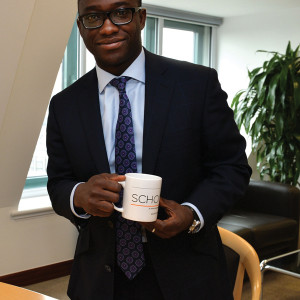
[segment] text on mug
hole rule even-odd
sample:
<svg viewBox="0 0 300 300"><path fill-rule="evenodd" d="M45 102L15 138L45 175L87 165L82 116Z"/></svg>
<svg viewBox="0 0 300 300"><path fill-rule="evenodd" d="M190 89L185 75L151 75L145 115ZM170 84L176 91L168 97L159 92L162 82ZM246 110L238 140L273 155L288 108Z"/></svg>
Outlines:
<svg viewBox="0 0 300 300"><path fill-rule="evenodd" d="M132 202L147 203L147 204L150 203L158 203L159 201L159 195L153 196L144 195L132 194Z"/></svg>

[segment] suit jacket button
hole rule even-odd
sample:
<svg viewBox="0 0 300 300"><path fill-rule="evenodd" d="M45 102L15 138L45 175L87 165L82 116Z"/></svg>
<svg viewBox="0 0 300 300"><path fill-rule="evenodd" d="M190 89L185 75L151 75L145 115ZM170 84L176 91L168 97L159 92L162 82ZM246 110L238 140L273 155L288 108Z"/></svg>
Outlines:
<svg viewBox="0 0 300 300"><path fill-rule="evenodd" d="M106 265L104 266L106 271L108 272L112 272L112 270L110 266L108 265Z"/></svg>
<svg viewBox="0 0 300 300"><path fill-rule="evenodd" d="M108 225L112 230L114 227L114 225L112 221L108 221Z"/></svg>

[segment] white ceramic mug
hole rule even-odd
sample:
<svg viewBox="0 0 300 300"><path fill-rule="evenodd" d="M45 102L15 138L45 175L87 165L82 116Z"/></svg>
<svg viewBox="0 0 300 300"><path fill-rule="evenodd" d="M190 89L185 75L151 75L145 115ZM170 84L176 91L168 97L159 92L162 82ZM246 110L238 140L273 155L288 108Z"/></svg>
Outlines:
<svg viewBox="0 0 300 300"><path fill-rule="evenodd" d="M123 196L123 207L119 208L114 205L114 209L122 213L122 217L131 220L135 221L148 222L154 222L157 218L162 180L162 178L158 176L146 174L138 173L129 173L125 174L125 181L119 182L124 189Z"/></svg>

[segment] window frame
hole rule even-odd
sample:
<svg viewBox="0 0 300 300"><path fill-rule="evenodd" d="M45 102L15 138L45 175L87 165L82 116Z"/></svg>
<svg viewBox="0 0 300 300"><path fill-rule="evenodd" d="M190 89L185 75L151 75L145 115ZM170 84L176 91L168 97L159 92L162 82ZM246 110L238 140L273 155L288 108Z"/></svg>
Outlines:
<svg viewBox="0 0 300 300"><path fill-rule="evenodd" d="M70 85L74 82L79 78L78 74L79 74L80 59L79 46L78 48L79 42L79 33L77 27L76 20L75 20L66 49L64 55L62 62L62 74L61 78L62 84L62 89L64 89ZM23 191L22 198L30 196L32 194L36 194L36 191L32 191L35 189L40 189L39 195L43 195L47 194L46 187L48 178L46 174L43 176L27 176L24 187ZM46 112L45 119L47 115ZM76 62L74 65L74 61ZM32 164L33 158L31 162Z"/></svg>

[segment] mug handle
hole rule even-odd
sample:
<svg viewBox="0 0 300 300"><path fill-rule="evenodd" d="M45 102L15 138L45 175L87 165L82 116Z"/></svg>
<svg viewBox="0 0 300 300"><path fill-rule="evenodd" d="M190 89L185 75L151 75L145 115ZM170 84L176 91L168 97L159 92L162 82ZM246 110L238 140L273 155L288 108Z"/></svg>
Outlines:
<svg viewBox="0 0 300 300"><path fill-rule="evenodd" d="M114 207L114 209L120 212L123 212L124 210L124 208L122 207L120 208L114 205L114 203L112 203ZM120 181L122 182L119 182L118 181L119 185L120 183L123 188L124 190L125 186L125 181Z"/></svg>

